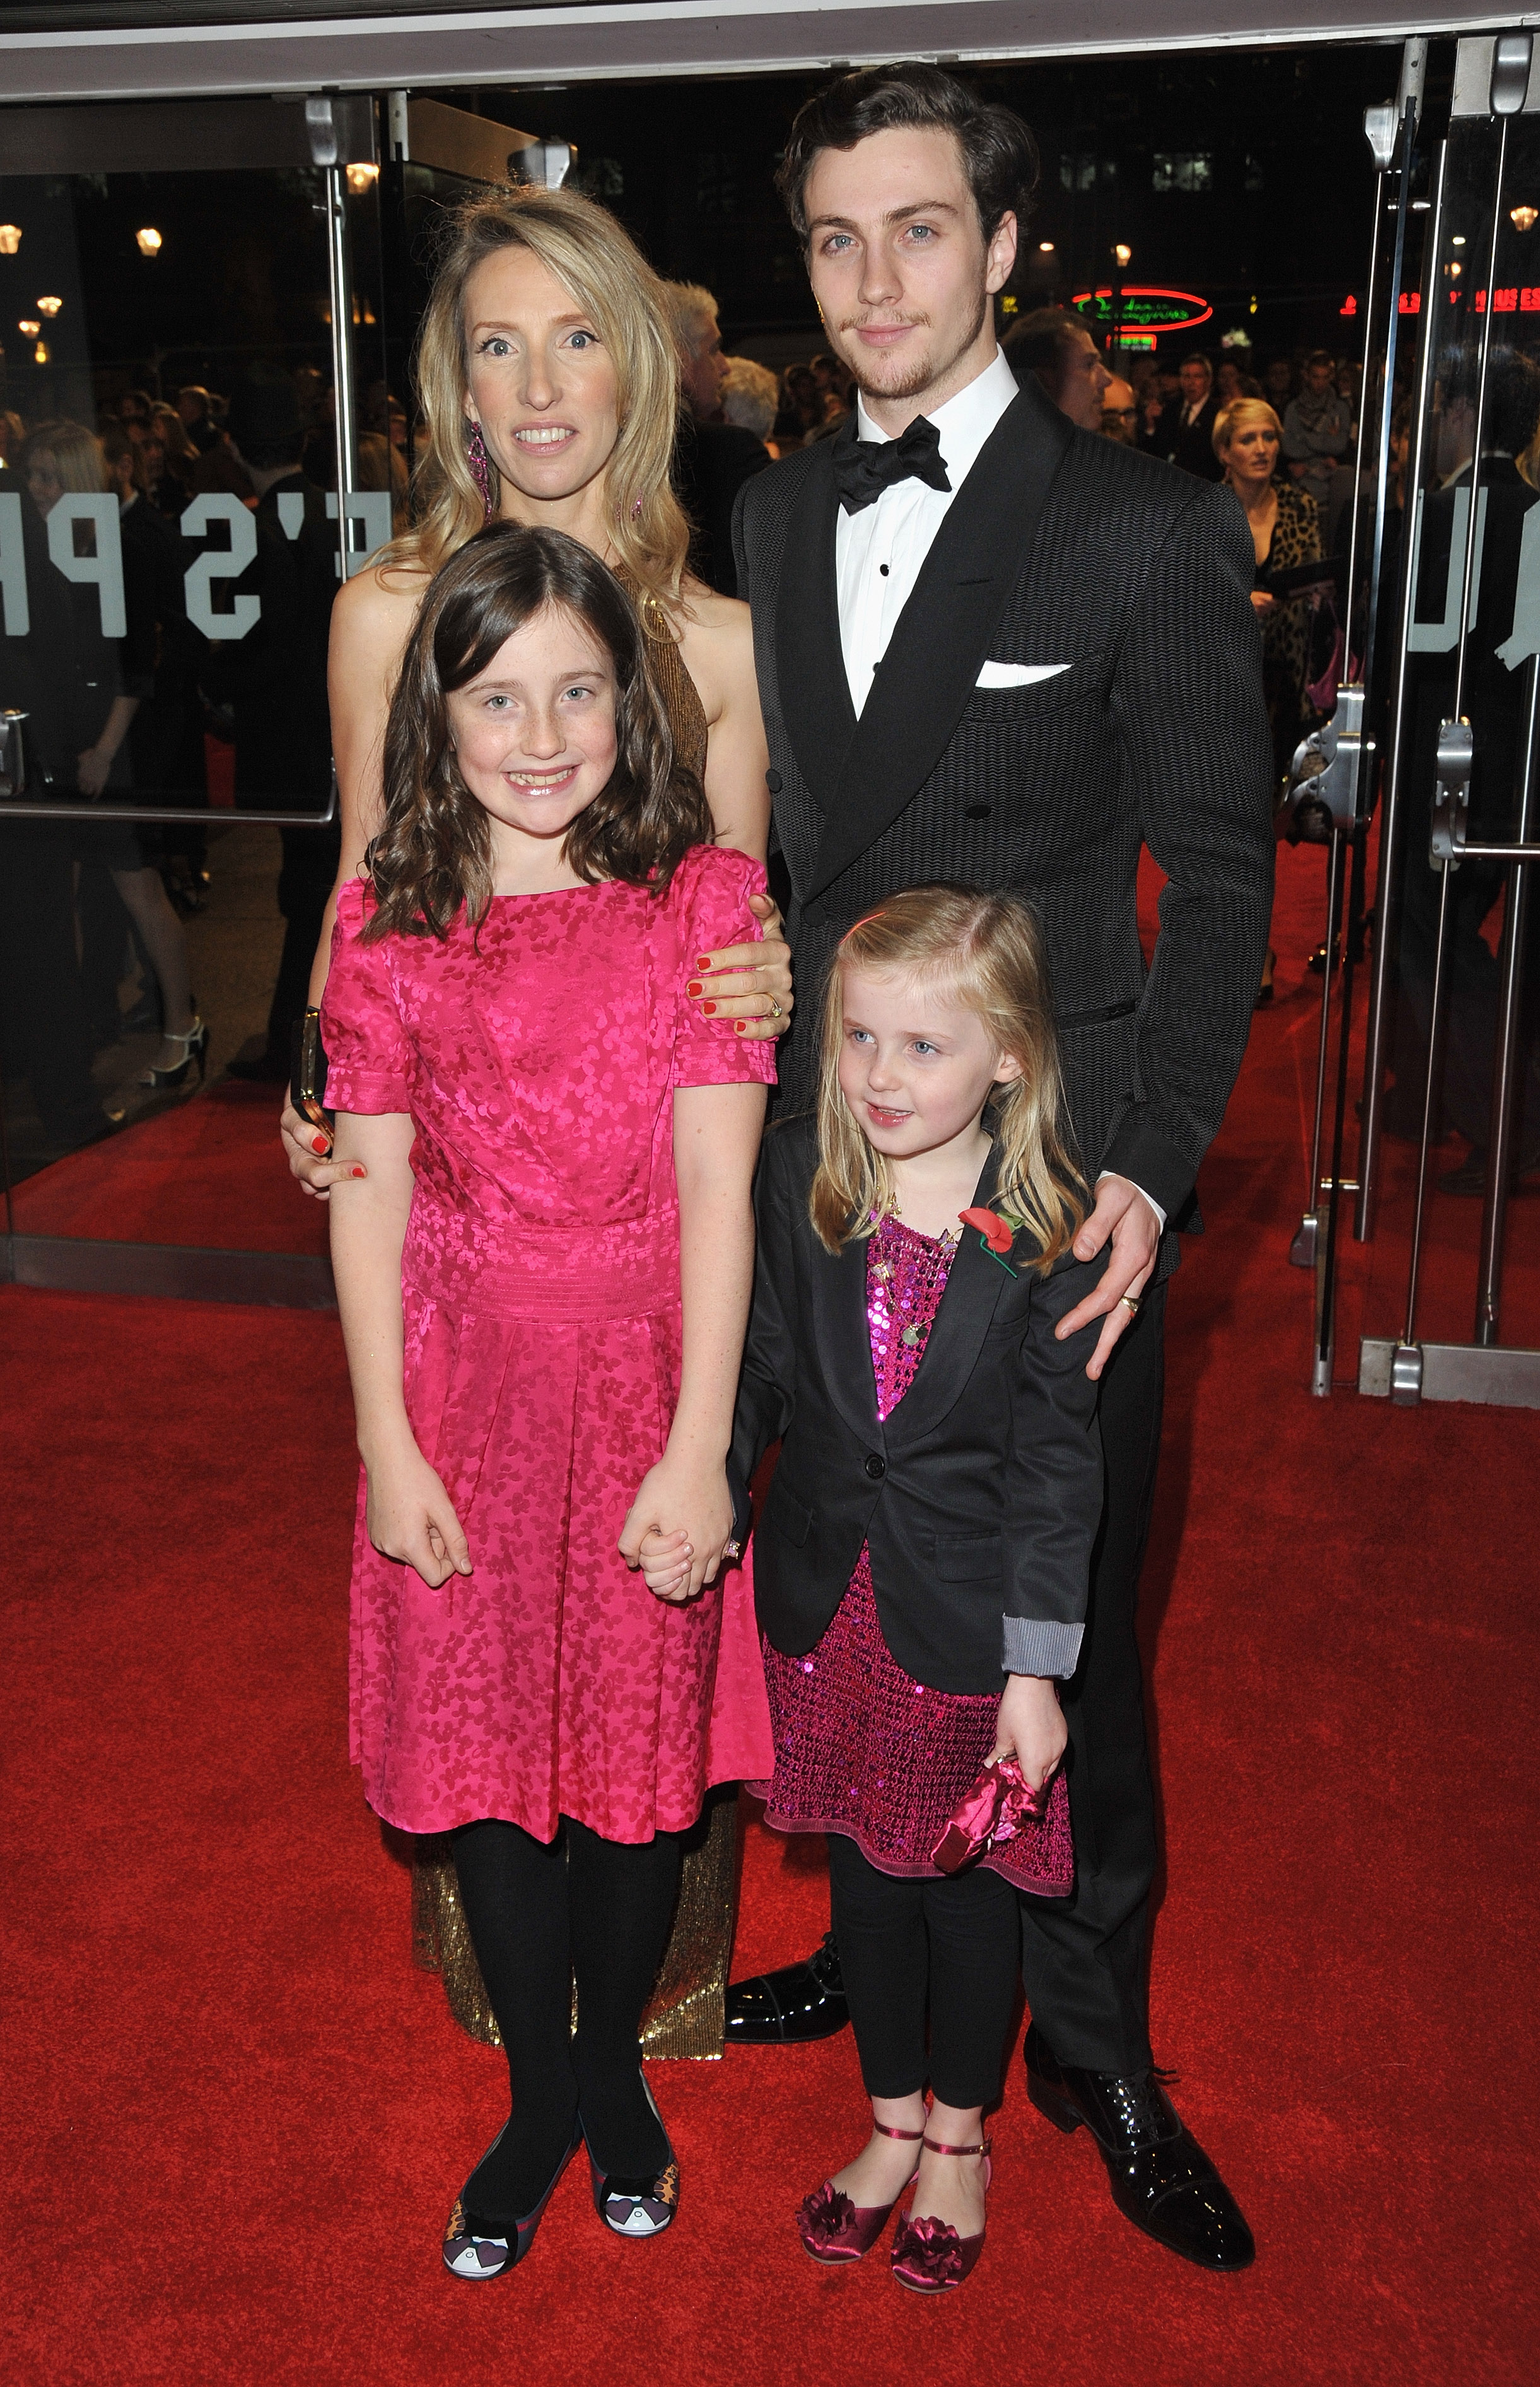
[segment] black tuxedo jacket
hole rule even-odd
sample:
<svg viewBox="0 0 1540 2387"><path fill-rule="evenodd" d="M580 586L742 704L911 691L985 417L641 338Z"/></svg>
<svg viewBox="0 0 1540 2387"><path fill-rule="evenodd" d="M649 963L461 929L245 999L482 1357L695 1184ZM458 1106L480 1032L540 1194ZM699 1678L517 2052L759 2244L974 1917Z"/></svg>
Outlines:
<svg viewBox="0 0 1540 2387"><path fill-rule="evenodd" d="M1185 399L1175 400L1162 412L1154 445L1154 453L1198 478L1217 483L1222 480L1224 469L1213 447L1213 429L1221 407L1213 389L1191 425L1185 422Z"/></svg>
<svg viewBox="0 0 1540 2387"><path fill-rule="evenodd" d="M753 1542L756 1604L761 1627L777 1650L801 1656L817 1643L844 1595L865 1541L869 1544L879 1622L891 1654L917 1681L951 1692L983 1694L1001 1690L1005 1618L1074 1627L1085 1622L1092 1549L1104 1502L1096 1387L1085 1374L1097 1326L1058 1343L1053 1328L1093 1286L1101 1268L1064 1259L1045 1280L1013 1252L1011 1275L966 1231L913 1384L884 1423L878 1419L865 1304L867 1244L854 1241L830 1256L812 1229L806 1200L818 1156L813 1122L793 1118L767 1131L756 1183L757 1280L735 1421L732 1466L747 1480L776 1438L784 1442ZM991 1159L974 1199L988 1204L994 1189Z"/></svg>
<svg viewBox="0 0 1540 2387"><path fill-rule="evenodd" d="M1218 1126L1245 1044L1267 940L1272 889L1271 754L1251 590L1256 563L1246 523L1233 499L1115 442L1076 430L1029 380L999 423L949 510L856 723L842 660L836 595L834 453L855 427L784 460L746 486L737 508L739 589L751 604L776 839L788 870L800 1004L779 1064L790 1108L812 1099L822 986L837 939L885 893L938 878L1021 891L1033 900L1046 932L1071 1120L1089 1174L1110 1168L1140 1183L1175 1220L1191 1200L1199 1162ZM1147 974L1138 939L1136 878L1142 842L1168 875L1155 966ZM1029 686L978 688L985 662L1058 667ZM1175 1264L1175 1237L1168 1237L1160 1273Z"/></svg>

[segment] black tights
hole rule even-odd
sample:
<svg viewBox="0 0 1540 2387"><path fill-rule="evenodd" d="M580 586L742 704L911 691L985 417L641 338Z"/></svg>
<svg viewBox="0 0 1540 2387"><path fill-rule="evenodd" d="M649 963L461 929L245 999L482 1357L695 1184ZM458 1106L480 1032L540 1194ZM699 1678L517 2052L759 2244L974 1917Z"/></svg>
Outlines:
<svg viewBox="0 0 1540 2387"><path fill-rule="evenodd" d="M585 2139L600 2170L625 2178L654 2175L667 2159L667 2140L641 2080L638 2046L640 2018L659 1969L678 1890L681 1836L664 1832L639 1845L615 1843L564 1817L554 1841L546 1845L511 1823L492 1819L467 1825L451 1835L461 1894L471 1936L508 2058L513 2103L511 2123L467 2183L466 2207L481 2220L508 2220L526 2216L539 2201L581 2115ZM577 2027L572 2029L573 1981L576 1980Z"/></svg>
<svg viewBox="0 0 1540 2387"><path fill-rule="evenodd" d="M1015 2008L1020 1952L1018 1894L1001 1876L982 1867L952 1877L898 1878L877 1870L848 1836L830 1835L828 1846L833 1918L865 2090L870 2097L899 2100L921 2090L928 2077L940 2102L964 2110L993 2103L998 2097L1005 2043Z"/></svg>

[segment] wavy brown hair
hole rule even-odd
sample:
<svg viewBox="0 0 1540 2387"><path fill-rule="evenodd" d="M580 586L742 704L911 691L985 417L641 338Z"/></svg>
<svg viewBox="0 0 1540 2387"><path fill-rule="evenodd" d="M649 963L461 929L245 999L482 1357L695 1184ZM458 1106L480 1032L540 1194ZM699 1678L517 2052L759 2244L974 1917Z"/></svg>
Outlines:
<svg viewBox="0 0 1540 2387"><path fill-rule="evenodd" d="M562 533L501 523L476 533L441 567L425 594L405 652L387 721L384 754L385 822L364 858L375 898L365 938L398 932L445 936L462 912L479 924L494 892L489 815L464 784L453 749L447 699L486 669L507 639L544 610L557 609L586 627L611 657L615 671L617 755L612 778L565 832L563 857L581 880L617 880L662 893L688 849L713 840L713 821L701 782L675 756L665 710L650 671L637 614L613 575L587 548Z"/></svg>
<svg viewBox="0 0 1540 2387"><path fill-rule="evenodd" d="M1067 1122L1041 932L1030 905L1020 896L933 883L897 893L849 930L836 950L824 1005L817 1120L820 1159L809 1196L811 1223L829 1252L870 1235L896 1198L888 1164L862 1130L839 1085L839 1067L844 1034L844 971L912 978L978 1015L1001 1053L1020 1062L1021 1077L993 1088L989 1103L998 1156L994 1206L1019 1218L1038 1245L1037 1268L1044 1274L1070 1245L1088 1212L1086 1188Z"/></svg>
<svg viewBox="0 0 1540 2387"><path fill-rule="evenodd" d="M465 289L478 265L507 247L523 247L535 255L589 313L616 369L620 431L605 474L612 547L651 596L665 603L679 598L690 527L670 484L679 398L679 361L659 280L626 232L606 209L576 192L523 187L489 192L464 203L448 216L417 346L414 378L430 440L412 484L416 527L375 559L380 565L434 570L484 523L484 499L467 461ZM496 508L501 485L488 457L492 502Z"/></svg>

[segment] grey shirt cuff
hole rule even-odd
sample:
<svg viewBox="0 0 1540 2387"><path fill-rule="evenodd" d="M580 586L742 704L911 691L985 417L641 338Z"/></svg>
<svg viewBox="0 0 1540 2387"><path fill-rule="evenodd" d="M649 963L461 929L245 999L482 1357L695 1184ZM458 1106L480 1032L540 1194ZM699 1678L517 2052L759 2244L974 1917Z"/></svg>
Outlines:
<svg viewBox="0 0 1540 2387"><path fill-rule="evenodd" d="M1084 1625L1006 1615L1004 1619L1004 1671L1010 1673L1068 1679L1077 1669Z"/></svg>

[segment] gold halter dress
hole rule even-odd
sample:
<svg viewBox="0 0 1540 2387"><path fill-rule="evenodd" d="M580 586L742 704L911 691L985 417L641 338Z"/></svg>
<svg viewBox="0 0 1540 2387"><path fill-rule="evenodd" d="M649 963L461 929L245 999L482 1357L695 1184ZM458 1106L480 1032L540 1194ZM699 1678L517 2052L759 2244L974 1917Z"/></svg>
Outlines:
<svg viewBox="0 0 1540 2387"><path fill-rule="evenodd" d="M725 2001L736 1914L736 1787L725 1786L710 1791L701 1819L686 1838L679 1895L673 1928L641 2030L642 2051L651 2057L719 2057L725 2044ZM441 1972L451 2014L473 2037L494 2045L501 2043L464 1918L449 1840L437 1835L415 1841L412 1871L412 1956L420 1967ZM661 604L626 566L614 567L615 576L637 610L648 641L649 661L668 717L675 753L698 776L703 777L709 731L701 699L685 665L679 640Z"/></svg>

